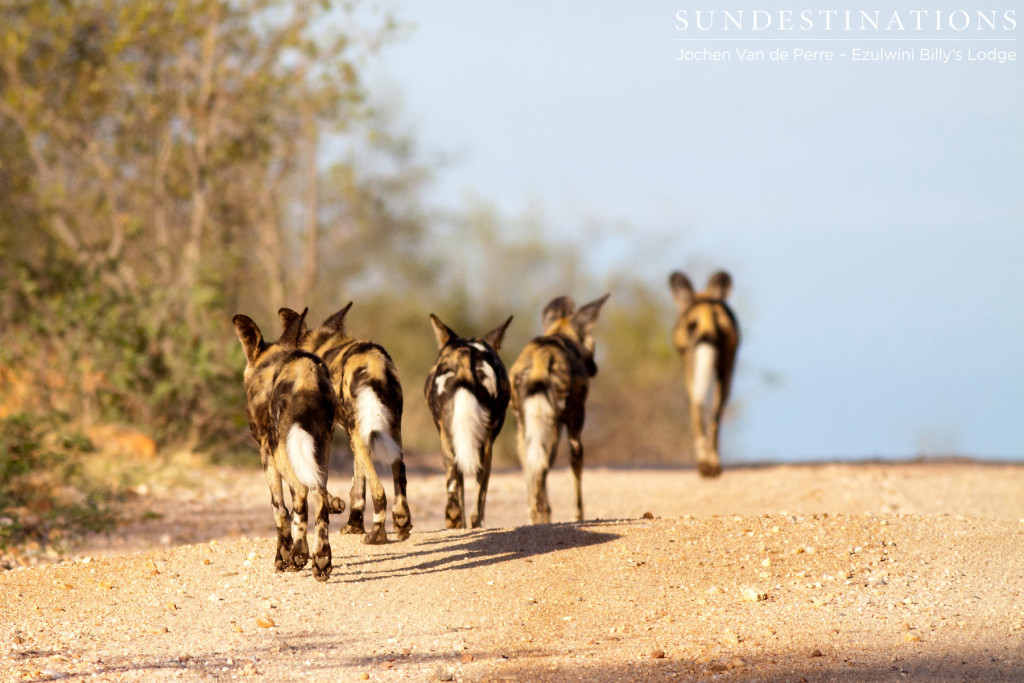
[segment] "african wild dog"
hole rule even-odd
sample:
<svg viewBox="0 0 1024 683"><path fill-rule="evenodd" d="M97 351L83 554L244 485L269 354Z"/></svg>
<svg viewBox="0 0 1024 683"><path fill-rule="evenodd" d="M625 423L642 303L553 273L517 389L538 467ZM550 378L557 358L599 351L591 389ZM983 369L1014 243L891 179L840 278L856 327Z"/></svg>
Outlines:
<svg viewBox="0 0 1024 683"><path fill-rule="evenodd" d="M517 419L517 443L520 461L527 479L528 505L531 523L549 523L551 510L546 491L546 476L555 459L562 425L566 426L570 447L570 465L575 478L576 502L576 520L583 519L581 479L584 452L581 439L589 381L597 372L591 331L609 294L576 310L572 298L565 296L552 300L543 310L544 335L529 342L513 365L510 373L513 387L512 406Z"/></svg>
<svg viewBox="0 0 1024 683"><path fill-rule="evenodd" d="M719 450L719 430L723 411L729 396L736 354L740 339L738 323L726 300L731 292L732 278L727 272L720 270L712 274L703 292L696 294L687 275L677 271L670 275L670 290L681 313L673 330L673 341L684 362L695 454L699 473L705 477L715 477L721 473Z"/></svg>
<svg viewBox="0 0 1024 683"><path fill-rule="evenodd" d="M262 464L269 485L277 530L278 542L274 563L277 571L302 569L310 557L306 539L308 491L316 490L312 573L317 580L326 581L332 572L332 558L328 535L331 502L326 485L337 403L327 367L318 357L297 348L297 337L305 311L276 343L266 343L256 323L244 315L234 315L233 324L246 356L244 383L246 394L246 412L251 432L259 444ZM282 488L282 477L289 487L292 506L290 526Z"/></svg>
<svg viewBox="0 0 1024 683"><path fill-rule="evenodd" d="M425 382L424 393L435 424L439 432L445 460L448 499L445 511L446 528L465 528L464 477L475 477L478 487L476 511L471 515L470 524L475 529L483 523L493 444L503 425L510 394L508 375L498 353L506 330L513 317L481 338L462 338L431 313L430 318L439 347L439 355Z"/></svg>
<svg viewBox="0 0 1024 683"><path fill-rule="evenodd" d="M374 509L372 530L364 536L364 543L383 544L387 542L385 527L386 513L386 495L373 463L373 459L392 467L395 495L392 516L396 534L399 540L408 539L412 526L406 491L406 473L402 448L401 423L403 408L403 394L395 365L385 350L377 344L352 338L345 331L344 319L352 302L326 320L320 328L309 331L300 320L299 344L302 349L318 356L327 364L338 401L337 422L348 434L354 461L354 474L350 497L350 514L348 523L341 533L364 534L365 482L368 478ZM288 329L301 316L290 309L282 308L278 311L283 326Z"/></svg>

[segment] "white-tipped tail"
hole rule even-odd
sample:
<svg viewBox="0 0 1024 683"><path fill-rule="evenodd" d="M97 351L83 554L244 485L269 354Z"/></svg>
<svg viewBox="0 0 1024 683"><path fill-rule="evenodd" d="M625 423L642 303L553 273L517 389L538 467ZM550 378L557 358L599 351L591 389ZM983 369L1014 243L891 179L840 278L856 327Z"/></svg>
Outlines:
<svg viewBox="0 0 1024 683"><path fill-rule="evenodd" d="M481 466L480 450L484 442L489 417L488 413L479 403L474 395L465 388L460 388L454 393L451 426L451 442L457 467L465 477L475 477Z"/></svg>
<svg viewBox="0 0 1024 683"><path fill-rule="evenodd" d="M717 380L717 350L711 343L700 343L694 348L693 371L693 383L690 389L691 393L690 400L701 406L706 410L712 406L712 392Z"/></svg>
<svg viewBox="0 0 1024 683"><path fill-rule="evenodd" d="M402 449L390 435L393 417L392 413L380 400L376 393L370 387L364 387L357 393L355 402L356 422L360 437L369 447L373 458L384 465L391 465L402 457Z"/></svg>
<svg viewBox="0 0 1024 683"><path fill-rule="evenodd" d="M524 469L528 472L536 472L547 469L549 465L549 454L557 433L557 426L555 422L554 409L545 394L539 393L526 398L523 405L524 427L525 453Z"/></svg>
<svg viewBox="0 0 1024 683"><path fill-rule="evenodd" d="M390 465L402 458L402 449L388 432L379 431L372 434L370 444L371 455L377 461L385 465Z"/></svg>
<svg viewBox="0 0 1024 683"><path fill-rule="evenodd" d="M294 423L289 430L286 438L285 447L292 470L298 483L311 489L316 489L326 485L326 473L322 471L317 461L316 444L313 436L298 425Z"/></svg>

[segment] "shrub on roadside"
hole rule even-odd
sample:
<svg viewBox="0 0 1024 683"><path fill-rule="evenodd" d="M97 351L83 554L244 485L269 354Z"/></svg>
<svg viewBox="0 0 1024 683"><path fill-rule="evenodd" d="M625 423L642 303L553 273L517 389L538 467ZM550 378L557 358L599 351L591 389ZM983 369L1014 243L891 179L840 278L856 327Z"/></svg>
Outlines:
<svg viewBox="0 0 1024 683"><path fill-rule="evenodd" d="M85 436L70 428L66 417L55 415L45 421L23 413L0 420L0 549L33 542L42 547L59 545L67 539L88 531L101 531L112 526L113 518L109 505L111 493L106 486L88 476L85 460L95 451L93 445Z"/></svg>

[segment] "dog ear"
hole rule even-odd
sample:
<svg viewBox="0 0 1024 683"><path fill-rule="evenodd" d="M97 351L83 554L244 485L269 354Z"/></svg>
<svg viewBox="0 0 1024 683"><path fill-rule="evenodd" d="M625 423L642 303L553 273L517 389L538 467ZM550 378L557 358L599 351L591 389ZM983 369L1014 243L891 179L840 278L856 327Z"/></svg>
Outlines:
<svg viewBox="0 0 1024 683"><path fill-rule="evenodd" d="M296 317L291 318L290 322L283 332L279 341L283 346L294 347L298 347L301 342L303 333L305 332L305 318L308 312L308 306Z"/></svg>
<svg viewBox="0 0 1024 683"><path fill-rule="evenodd" d="M246 315L240 314L234 316L233 323L236 334L241 344L248 363L254 362L258 355L265 347L262 335L258 327L254 321Z"/></svg>
<svg viewBox="0 0 1024 683"><path fill-rule="evenodd" d="M487 343L493 348L495 352L499 351L506 331L514 316L510 316L503 324L492 330L483 336L483 341Z"/></svg>
<svg viewBox="0 0 1024 683"><path fill-rule="evenodd" d="M732 279L729 273L724 270L718 270L711 275L705 289L705 293L709 296L716 299L724 301L730 295L732 286Z"/></svg>
<svg viewBox="0 0 1024 683"><path fill-rule="evenodd" d="M686 311L692 303L694 298L694 292L692 284L688 277L683 273L679 271L675 271L670 275L669 282L671 293L680 311Z"/></svg>
<svg viewBox="0 0 1024 683"><path fill-rule="evenodd" d="M550 301L544 309L542 315L542 326L545 331L553 324L560 319L572 316L575 311L575 303L571 296L560 296Z"/></svg>
<svg viewBox="0 0 1024 683"><path fill-rule="evenodd" d="M324 321L323 326L335 332L345 333L345 329L344 320L353 303L351 300L348 304Z"/></svg>
<svg viewBox="0 0 1024 683"><path fill-rule="evenodd" d="M448 327L438 318L434 314L430 314L430 319L438 345L438 349L442 349L450 340L459 338L458 334Z"/></svg>
<svg viewBox="0 0 1024 683"><path fill-rule="evenodd" d="M573 323L581 333L581 338L585 337L592 329L597 320L601 310L604 304L610 296L610 292L602 297L586 304L573 316Z"/></svg>
<svg viewBox="0 0 1024 683"><path fill-rule="evenodd" d="M287 307L283 307L278 310L279 320L280 320L282 333L290 327L302 314L299 313Z"/></svg>

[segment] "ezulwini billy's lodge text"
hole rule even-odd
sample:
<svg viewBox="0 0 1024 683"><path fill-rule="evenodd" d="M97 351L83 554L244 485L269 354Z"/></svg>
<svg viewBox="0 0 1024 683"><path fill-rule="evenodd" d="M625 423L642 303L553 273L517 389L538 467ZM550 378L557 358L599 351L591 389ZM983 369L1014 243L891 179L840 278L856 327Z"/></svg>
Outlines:
<svg viewBox="0 0 1024 683"><path fill-rule="evenodd" d="M787 48L755 49L744 47L729 49L710 49L706 47L681 48L675 62L836 62L842 61L859 62L923 62L947 64L961 62L976 62L1004 64L1017 61L1016 50L997 49L924 47L915 49L882 47L861 48L857 47L842 50L830 49Z"/></svg>

